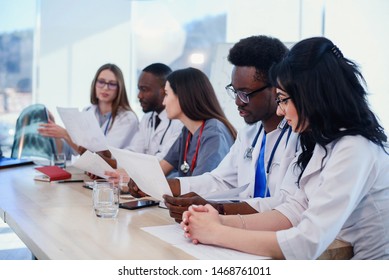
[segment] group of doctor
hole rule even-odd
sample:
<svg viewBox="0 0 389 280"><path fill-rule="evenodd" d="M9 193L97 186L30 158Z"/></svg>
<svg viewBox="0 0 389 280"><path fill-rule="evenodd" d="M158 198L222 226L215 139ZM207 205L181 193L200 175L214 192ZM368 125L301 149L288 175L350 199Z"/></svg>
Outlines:
<svg viewBox="0 0 389 280"><path fill-rule="evenodd" d="M235 129L225 116L208 77L200 70L193 68L181 69L173 72L169 67L161 63L154 63L143 69L138 81L138 98L145 114L139 123L128 102L122 72L115 64L105 64L99 68L92 82L91 89L91 101L92 105L84 109L93 111L109 144L115 147L155 155L160 161L162 169L166 175L174 173L184 176L196 175L214 169L229 150L235 139L236 135ZM38 131L44 136L64 139L73 152L81 154L86 150L73 142L66 129L50 121L46 124L42 124ZM104 151L99 154L115 168L116 162L111 156L109 151Z"/></svg>
<svg viewBox="0 0 389 280"><path fill-rule="evenodd" d="M350 243L353 248L353 259L389 259L389 158L386 135L368 106L363 77L354 63L343 56L342 52L328 39L321 37L307 39L298 43L289 51L280 40L266 36L251 36L236 43L229 51L228 60L233 66L231 82L225 89L234 99L240 115L247 124L236 136L235 131L223 113L208 79L201 71L193 68L172 71L165 65L157 63L144 68L138 80L138 98L145 114L139 124L128 103L121 72L114 73L112 64L102 65L92 83L91 107L107 136L115 125L128 142L117 147L156 155L166 175L177 172L179 176L168 180L173 196L165 195L164 199L172 217L181 224L185 235L195 243L212 244L274 258L299 259L314 259L320 256L335 239ZM53 123L43 125L40 131L43 135L62 138L75 150L80 150L64 129ZM135 196L145 195L134 183L128 190ZM101 154L108 160L111 155Z"/></svg>

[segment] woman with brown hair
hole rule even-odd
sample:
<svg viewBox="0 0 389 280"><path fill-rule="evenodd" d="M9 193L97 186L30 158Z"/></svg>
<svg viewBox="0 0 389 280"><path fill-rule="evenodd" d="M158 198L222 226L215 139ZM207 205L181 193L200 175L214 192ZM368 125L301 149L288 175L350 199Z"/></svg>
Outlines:
<svg viewBox="0 0 389 280"><path fill-rule="evenodd" d="M210 172L218 166L221 161L229 151L236 138L236 130L226 118L218 101L214 90L207 76L200 70L193 68L187 68L174 71L167 78L165 86L165 97L163 102L168 118L180 120L184 125L181 134L170 149L165 157L160 161L160 165L165 175L170 177L174 175L182 177L200 175L206 172ZM138 188L135 182L131 180L128 185L128 188L121 188L125 192L129 192L136 197L148 196ZM119 172L106 172L107 175L113 178L119 178ZM116 167L115 160L104 158L111 166Z"/></svg>
<svg viewBox="0 0 389 280"><path fill-rule="evenodd" d="M168 119L179 119L185 126L181 134L166 156L160 163L165 174L169 174L172 170L177 170L179 176L191 176L198 175L214 170L228 152L236 137L236 130L226 118L218 101L214 90L207 76L200 70L193 68L187 68L172 72L168 77L165 88L165 95L164 104L166 108Z"/></svg>
<svg viewBox="0 0 389 280"><path fill-rule="evenodd" d="M118 66L109 63L101 66L97 71L92 81L91 87L90 100L92 105L85 108L84 111L92 111L95 115L98 122L106 138L109 145L119 148L123 148L128 146L138 129L138 118L131 108L128 99L122 72ZM44 136L59 138L64 139L69 146L75 151L78 152L80 148L77 143L74 143L67 131L63 128L53 122L40 125L39 133Z"/></svg>

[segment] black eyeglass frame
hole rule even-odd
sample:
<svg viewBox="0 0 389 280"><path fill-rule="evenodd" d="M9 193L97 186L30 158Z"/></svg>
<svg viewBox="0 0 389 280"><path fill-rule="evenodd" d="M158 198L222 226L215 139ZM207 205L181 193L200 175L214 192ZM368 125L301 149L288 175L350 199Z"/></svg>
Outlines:
<svg viewBox="0 0 389 280"><path fill-rule="evenodd" d="M282 99L279 97L276 98L276 102L278 106L279 106L282 111L285 111L285 108L283 106L287 104L287 101L291 99L290 95L289 97L284 98Z"/></svg>
<svg viewBox="0 0 389 280"><path fill-rule="evenodd" d="M249 96L255 94L253 93L258 93L262 91L271 86L269 83L264 86L258 89L252 91L248 93L240 90L236 90L234 89L232 84L227 85L225 88L228 94L235 100L237 96L238 96L240 100L244 103L249 103Z"/></svg>
<svg viewBox="0 0 389 280"><path fill-rule="evenodd" d="M100 88L104 88L106 85L109 90L116 90L118 87L118 83L110 82L112 81L108 82L107 82L104 80L97 79L95 84L96 86L96 87Z"/></svg>

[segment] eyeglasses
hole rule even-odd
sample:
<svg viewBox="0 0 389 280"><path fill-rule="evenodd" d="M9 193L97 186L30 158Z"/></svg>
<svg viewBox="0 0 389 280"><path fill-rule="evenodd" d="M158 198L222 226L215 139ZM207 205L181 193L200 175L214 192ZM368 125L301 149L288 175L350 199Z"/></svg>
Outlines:
<svg viewBox="0 0 389 280"><path fill-rule="evenodd" d="M279 106L282 111L285 111L285 109L289 99L291 99L291 97L289 97L282 99L279 97L277 97L276 100L277 105Z"/></svg>
<svg viewBox="0 0 389 280"><path fill-rule="evenodd" d="M96 81L96 86L99 88L104 88L106 84L108 86L106 87L110 90L116 90L118 86L118 84L113 82L107 82L104 80L100 80L100 79Z"/></svg>
<svg viewBox="0 0 389 280"><path fill-rule="evenodd" d="M234 89L231 83L225 87L225 88L228 94L234 99L238 96L240 100L244 103L249 103L249 96L255 93L261 92L262 91L271 86L269 85L271 84L266 84L266 85L256 90L252 91L248 93L243 91L237 90Z"/></svg>

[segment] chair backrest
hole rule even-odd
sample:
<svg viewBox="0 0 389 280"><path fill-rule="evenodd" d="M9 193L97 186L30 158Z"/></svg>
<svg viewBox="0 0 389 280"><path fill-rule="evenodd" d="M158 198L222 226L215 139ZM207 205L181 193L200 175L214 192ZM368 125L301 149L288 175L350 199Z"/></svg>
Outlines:
<svg viewBox="0 0 389 280"><path fill-rule="evenodd" d="M39 134L37 130L40 123L48 123L48 113L46 107L41 104L35 104L27 107L23 110L17 120L15 128L15 134L11 153L11 157L16 158L36 157L50 159L52 155L56 151L54 138L44 137Z"/></svg>

